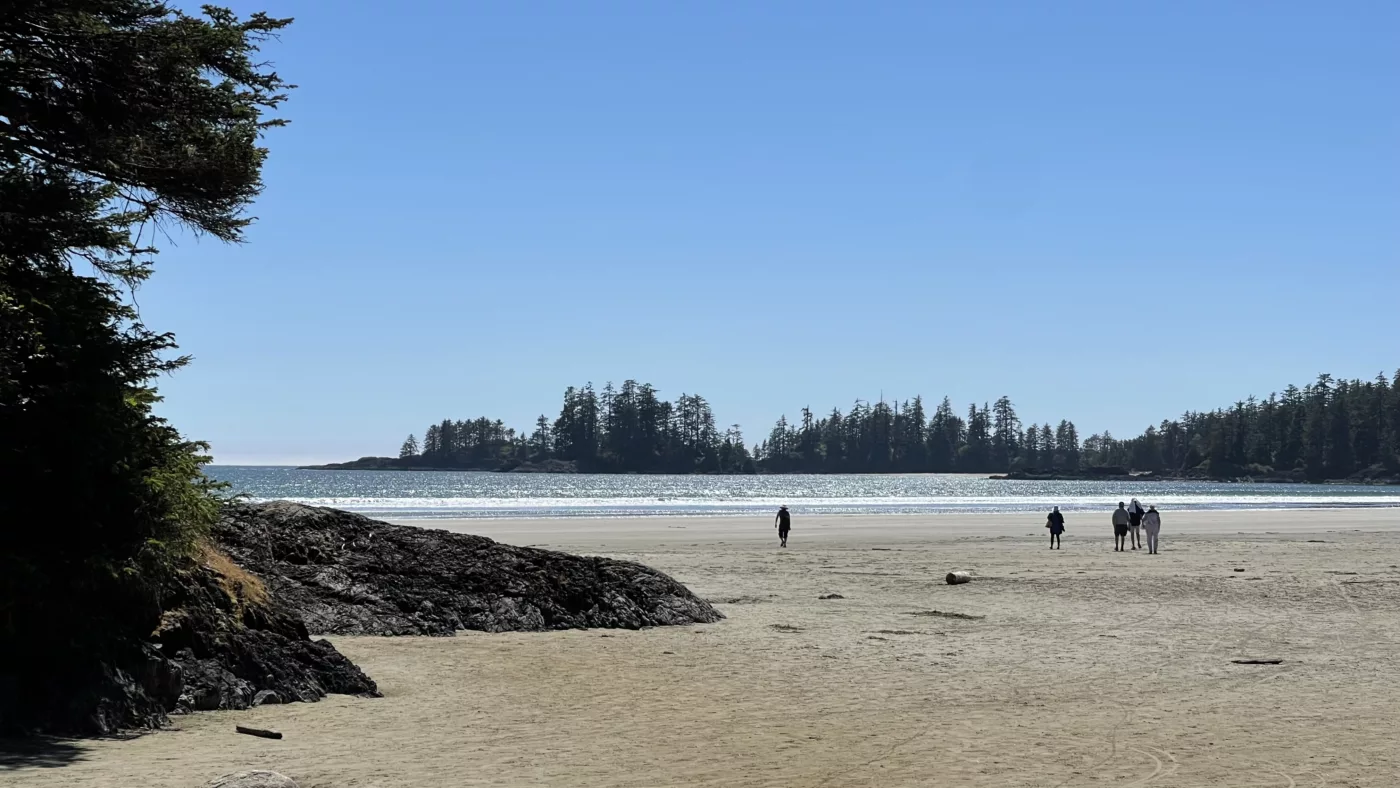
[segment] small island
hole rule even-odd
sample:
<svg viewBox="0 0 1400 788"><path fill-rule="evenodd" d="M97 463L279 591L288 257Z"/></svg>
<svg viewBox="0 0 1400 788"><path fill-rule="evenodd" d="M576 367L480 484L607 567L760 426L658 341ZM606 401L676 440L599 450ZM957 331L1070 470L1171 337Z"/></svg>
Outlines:
<svg viewBox="0 0 1400 788"><path fill-rule="evenodd" d="M598 391L590 384L567 388L558 418L541 415L530 432L516 431L498 419L444 420L405 440L397 457L373 456L341 463L304 467L310 470L416 470L542 473L721 474L791 474L972 473L999 480L1202 481L1226 482L1400 484L1400 374L1368 380L1337 380L1326 374L1304 387L1291 386L1262 400L1252 397L1212 412L1190 412L1149 427L1136 437L1121 439L1103 431L1082 439L1073 421L1023 425L1009 397L969 407L963 416L946 397L929 414L921 397L894 402L857 400L845 414L838 409L820 417L804 406L794 421L782 416L762 441L749 445L738 424L719 430L709 403L699 395L681 395L674 403L661 400L655 387L630 380Z"/></svg>

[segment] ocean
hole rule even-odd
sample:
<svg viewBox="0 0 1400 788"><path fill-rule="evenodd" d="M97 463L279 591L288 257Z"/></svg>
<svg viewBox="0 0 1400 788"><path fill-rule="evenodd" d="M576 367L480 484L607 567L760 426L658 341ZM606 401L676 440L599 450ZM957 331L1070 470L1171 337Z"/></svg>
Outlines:
<svg viewBox="0 0 1400 788"><path fill-rule="evenodd" d="M411 520L479 518L682 517L768 515L781 504L798 514L886 515L1041 511L1056 505L1067 511L1101 510L1134 496L1165 511L1193 510L1400 507L1400 488L1352 485L1235 484L1201 482L999 481L971 475L811 475L727 476L509 474L478 472L378 471L307 471L284 467L212 466L206 469L212 477L231 483L232 490L256 501L287 500L357 512L380 519Z"/></svg>

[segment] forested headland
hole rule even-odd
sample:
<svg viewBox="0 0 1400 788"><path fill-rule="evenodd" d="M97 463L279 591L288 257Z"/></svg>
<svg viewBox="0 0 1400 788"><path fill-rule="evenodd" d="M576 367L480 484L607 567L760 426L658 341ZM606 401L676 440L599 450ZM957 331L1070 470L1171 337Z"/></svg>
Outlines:
<svg viewBox="0 0 1400 788"><path fill-rule="evenodd" d="M1382 481L1400 478L1400 374L1389 379L1380 374L1373 380L1334 380L1329 374L1261 400L1253 396L1211 412L1190 412L1149 427L1136 437L1118 438L1104 431L1081 438L1073 421L1024 425L1009 397L959 410L945 397L930 410L921 397L895 402L856 402L850 409L818 415L804 407L793 420L784 415L757 443L747 443L738 424L719 429L709 403L700 395L683 395L673 402L663 400L654 387L629 380L619 386L568 388L558 417L539 416L531 430L518 432L498 419L444 420L405 440L397 457L374 457L317 468L566 471L601 473L1010 473L1012 478L1071 478L1139 474L1143 477L1315 481L1337 480Z"/></svg>

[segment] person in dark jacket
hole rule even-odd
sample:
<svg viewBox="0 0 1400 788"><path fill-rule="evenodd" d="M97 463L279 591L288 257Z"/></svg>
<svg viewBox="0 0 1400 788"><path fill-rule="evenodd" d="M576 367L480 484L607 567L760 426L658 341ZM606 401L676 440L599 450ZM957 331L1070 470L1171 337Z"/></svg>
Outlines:
<svg viewBox="0 0 1400 788"><path fill-rule="evenodd" d="M1061 535L1065 530L1065 518L1056 505L1048 516L1046 526L1050 533L1051 544L1050 549L1060 549L1060 539Z"/></svg>
<svg viewBox="0 0 1400 788"><path fill-rule="evenodd" d="M775 522L780 540L780 547L786 548L789 533L791 529L791 517L787 507L785 505L780 507L775 518Z"/></svg>
<svg viewBox="0 0 1400 788"><path fill-rule="evenodd" d="M1140 527L1142 524L1146 511L1136 498L1132 498L1128 506L1129 520L1129 533L1132 549L1140 549L1142 543Z"/></svg>

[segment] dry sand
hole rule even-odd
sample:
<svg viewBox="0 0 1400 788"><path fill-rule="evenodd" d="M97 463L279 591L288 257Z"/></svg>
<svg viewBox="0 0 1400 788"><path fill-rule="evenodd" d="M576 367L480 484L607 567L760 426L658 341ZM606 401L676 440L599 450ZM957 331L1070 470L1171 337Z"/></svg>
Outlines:
<svg viewBox="0 0 1400 788"><path fill-rule="evenodd" d="M1400 508L1391 510L1166 514L1161 555L1112 552L1105 516L1070 515L1064 550L1050 553L1038 517L797 518L791 549L777 550L770 523L750 520L506 521L447 524L507 541L636 559L669 572L718 605L729 619L714 625L641 631L467 634L454 638L337 638L335 643L377 679L386 697L374 700L334 697L320 703L178 717L175 729L122 741L53 742L25 753L0 752L0 785L195 787L219 774L246 768L275 768L310 786L1044 786L1263 786L1317 788L1400 786ZM234 735L235 723L281 729L281 742ZM941 583L948 569L971 569L978 580L958 587ZM1280 665L1233 665L1250 657L1283 659Z"/></svg>

